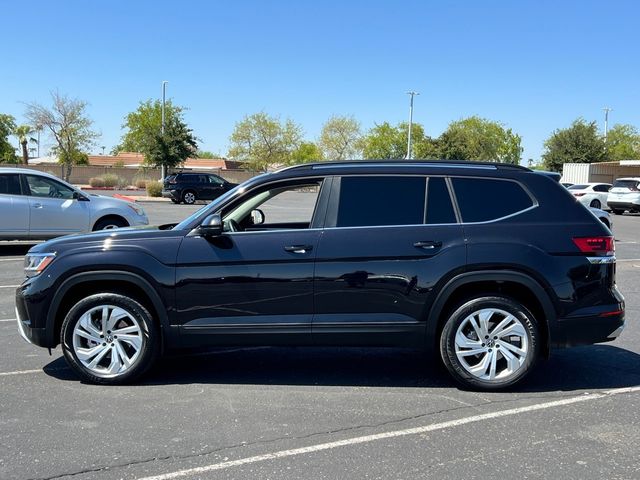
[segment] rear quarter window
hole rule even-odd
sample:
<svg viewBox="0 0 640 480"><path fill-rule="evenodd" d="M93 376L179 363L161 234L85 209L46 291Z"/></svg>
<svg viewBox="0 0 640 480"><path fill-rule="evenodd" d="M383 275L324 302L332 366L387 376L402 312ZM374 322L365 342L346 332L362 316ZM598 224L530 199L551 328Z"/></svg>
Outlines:
<svg viewBox="0 0 640 480"><path fill-rule="evenodd" d="M628 188L629 190L636 191L638 190L638 186L640 182L633 180L618 180L614 183L613 188Z"/></svg>
<svg viewBox="0 0 640 480"><path fill-rule="evenodd" d="M517 213L532 207L534 203L530 196L518 182L506 180L475 178L451 178L463 222L467 223L491 221Z"/></svg>

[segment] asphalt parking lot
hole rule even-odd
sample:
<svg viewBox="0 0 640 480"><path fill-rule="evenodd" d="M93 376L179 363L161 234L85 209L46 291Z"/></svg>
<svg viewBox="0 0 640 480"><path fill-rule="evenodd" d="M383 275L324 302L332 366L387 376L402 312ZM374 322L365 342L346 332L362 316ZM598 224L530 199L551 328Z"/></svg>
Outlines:
<svg viewBox="0 0 640 480"><path fill-rule="evenodd" d="M490 394L459 390L432 358L420 352L389 349L280 348L234 348L164 358L141 383L120 388L83 385L67 368L58 347L52 355L23 341L18 335L13 312L13 291L22 279L22 258L30 244L0 242L0 479L256 478L398 479L403 478L501 478L640 479L640 269L640 215L615 216L618 284L627 301L627 328L616 342L553 352L551 359L542 362L527 383L509 392ZM200 207L164 204L145 204L152 224L177 222Z"/></svg>

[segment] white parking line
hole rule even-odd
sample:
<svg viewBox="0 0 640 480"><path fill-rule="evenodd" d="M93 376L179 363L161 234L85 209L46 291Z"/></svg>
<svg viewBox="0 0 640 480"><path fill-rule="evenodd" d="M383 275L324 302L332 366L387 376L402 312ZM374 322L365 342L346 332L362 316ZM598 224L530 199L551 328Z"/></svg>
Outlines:
<svg viewBox="0 0 640 480"><path fill-rule="evenodd" d="M640 257L639 259L617 259L617 262L636 262L640 261Z"/></svg>
<svg viewBox="0 0 640 480"><path fill-rule="evenodd" d="M0 261L1 262L20 261L23 261L24 257L16 257L10 258L4 257L6 258L1 258Z"/></svg>
<svg viewBox="0 0 640 480"><path fill-rule="evenodd" d="M181 470L154 476L144 477L138 480L166 480L199 474L271 460L311 453L381 440L420 434L457 427L463 425L530 412L549 409L584 402L600 399L619 394L640 392L640 387L629 387L610 390L599 393L587 393L579 396L522 407L466 417L459 419L413 428L351 438L333 442L323 443L295 449L285 450L213 464L205 466Z"/></svg>
<svg viewBox="0 0 640 480"><path fill-rule="evenodd" d="M16 322L16 321L15 317L14 319L0 319L0 322Z"/></svg>
<svg viewBox="0 0 640 480"><path fill-rule="evenodd" d="M21 375L35 373L41 373L43 369L34 369L32 370L13 371L11 372L2 372L1 371L0 376L6 376Z"/></svg>
<svg viewBox="0 0 640 480"><path fill-rule="evenodd" d="M0 285L0 288L16 288L20 286L21 285Z"/></svg>

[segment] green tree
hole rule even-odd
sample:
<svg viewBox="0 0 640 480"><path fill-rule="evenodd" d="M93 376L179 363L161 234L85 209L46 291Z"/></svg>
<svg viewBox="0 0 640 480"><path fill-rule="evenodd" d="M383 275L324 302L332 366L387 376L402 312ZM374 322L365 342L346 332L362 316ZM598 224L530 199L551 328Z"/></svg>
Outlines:
<svg viewBox="0 0 640 480"><path fill-rule="evenodd" d="M640 159L640 135L638 131L634 126L626 124L616 124L607 133L606 149L607 159L613 161Z"/></svg>
<svg viewBox="0 0 640 480"><path fill-rule="evenodd" d="M119 152L134 152L146 154L150 149L154 147L156 136L161 132L162 124L162 104L160 100L154 100L150 99L139 104L136 110L127 114L123 123L122 128L126 130L121 139L121 143L111 151L116 154ZM177 120L184 124L183 113L185 108L173 105L170 100L165 102L165 126Z"/></svg>
<svg viewBox="0 0 640 480"><path fill-rule="evenodd" d="M208 151L199 150L195 153L197 158L206 159L217 159L221 158L221 155Z"/></svg>
<svg viewBox="0 0 640 480"><path fill-rule="evenodd" d="M521 137L499 123L475 116L450 123L447 129L440 137L438 142L440 153L443 159L452 160L471 160L501 162L519 164L523 150L521 146Z"/></svg>
<svg viewBox="0 0 640 480"><path fill-rule="evenodd" d="M604 139L599 135L596 122L587 122L582 119L576 119L569 128L555 130L543 145L545 149L542 157L545 168L552 171L560 172L564 163L587 163L598 162L606 160L606 153Z"/></svg>
<svg viewBox="0 0 640 480"><path fill-rule="evenodd" d="M406 158L407 154L408 132L408 122L400 122L396 127L391 126L387 121L370 129L364 137L362 141L363 149L363 157L366 159L401 159ZM434 159L439 157L436 142L424 134L424 128L418 122L412 125L412 144L413 158L420 159Z"/></svg>
<svg viewBox="0 0 640 480"><path fill-rule="evenodd" d="M17 157L16 157L14 148L9 141L8 137L14 133L16 127L15 120L13 116L6 114L0 114L0 162L5 163L17 163L18 161Z"/></svg>
<svg viewBox="0 0 640 480"><path fill-rule="evenodd" d="M167 168L174 168L182 164L188 158L196 155L197 149L197 141L192 132L179 118L175 117L165 124L165 133L157 132L153 135L153 138L148 147L148 151L144 152L147 164L158 167L163 166Z"/></svg>
<svg viewBox="0 0 640 480"><path fill-rule="evenodd" d="M325 123L322 129L318 144L323 153L323 157L329 160L347 160L356 158L361 155L362 150L361 131L359 122L352 116L336 116L334 115Z"/></svg>
<svg viewBox="0 0 640 480"><path fill-rule="evenodd" d="M123 151L144 153L146 163L153 166L173 168L183 163L189 157L196 156L197 148L197 139L184 120L184 108L172 104L170 100L165 103L165 132L163 137L162 130L162 101L150 99L140 103L137 109L126 116L122 127L126 130L119 145L114 150L118 152Z"/></svg>
<svg viewBox="0 0 640 480"><path fill-rule="evenodd" d="M323 160L322 152L316 143L302 141L298 147L292 154L290 164L295 164L304 163Z"/></svg>
<svg viewBox="0 0 640 480"><path fill-rule="evenodd" d="M236 124L230 138L230 148L228 154L230 158L244 162L249 170L260 171L265 171L275 166L291 164L294 152L300 147L302 136L302 128L289 119L282 123L278 117L272 117L264 112L260 112L247 116Z"/></svg>
<svg viewBox="0 0 640 480"><path fill-rule="evenodd" d="M19 143L21 146L23 163L27 166L29 157L28 150L28 143L33 142L37 143L36 139L30 136L34 131L32 127L28 125L20 125L14 129L13 133L18 139Z"/></svg>
<svg viewBox="0 0 640 480"><path fill-rule="evenodd" d="M92 121L85 112L87 103L77 99L72 99L56 91L51 93L53 103L50 108L34 103L27 104L26 117L31 125L39 125L49 131L56 143L56 150L60 161L66 166L64 176L67 181L71 174L73 164L80 154L95 145L95 140L99 135L92 130Z"/></svg>

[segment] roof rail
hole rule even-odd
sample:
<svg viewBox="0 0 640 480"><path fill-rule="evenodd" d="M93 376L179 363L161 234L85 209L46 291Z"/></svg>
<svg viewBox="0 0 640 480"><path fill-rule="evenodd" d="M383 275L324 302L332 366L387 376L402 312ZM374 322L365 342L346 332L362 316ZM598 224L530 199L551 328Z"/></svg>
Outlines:
<svg viewBox="0 0 640 480"><path fill-rule="evenodd" d="M505 163L493 162L465 161L467 160L454 161L446 160L379 160L357 160L339 161L317 162L306 163L287 167L275 171L280 172L295 169L313 169L363 167L391 167L395 166L410 167L454 168L470 168L493 169L513 169L526 171L530 171L529 168L519 165Z"/></svg>

